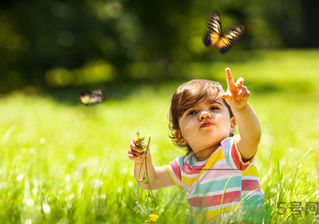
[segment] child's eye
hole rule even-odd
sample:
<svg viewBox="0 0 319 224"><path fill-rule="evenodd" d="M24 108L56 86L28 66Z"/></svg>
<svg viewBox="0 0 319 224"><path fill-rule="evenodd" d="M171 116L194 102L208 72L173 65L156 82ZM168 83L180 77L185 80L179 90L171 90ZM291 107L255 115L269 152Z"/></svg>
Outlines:
<svg viewBox="0 0 319 224"><path fill-rule="evenodd" d="M194 110L190 110L192 111L189 111L187 115L196 115L197 112Z"/></svg>
<svg viewBox="0 0 319 224"><path fill-rule="evenodd" d="M212 106L211 109L212 110L220 110L220 108L216 106Z"/></svg>

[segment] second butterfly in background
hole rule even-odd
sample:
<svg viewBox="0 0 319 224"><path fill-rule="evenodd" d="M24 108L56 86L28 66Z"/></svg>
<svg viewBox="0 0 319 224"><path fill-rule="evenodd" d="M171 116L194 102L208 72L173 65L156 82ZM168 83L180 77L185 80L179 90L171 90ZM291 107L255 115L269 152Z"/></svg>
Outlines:
<svg viewBox="0 0 319 224"><path fill-rule="evenodd" d="M87 106L92 105L94 105L102 102L105 101L106 97L103 95L104 91L104 89L102 88L97 88L99 89L95 89L90 92L91 91L84 91L80 93L80 99L83 104Z"/></svg>
<svg viewBox="0 0 319 224"><path fill-rule="evenodd" d="M204 45L207 47L216 47L217 49L220 53L224 53L228 52L231 48L233 44L233 42L239 38L244 32L246 28L242 25L238 25L230 29L223 33L222 30L222 26L220 16L218 12L217 11L213 11L210 15L208 23L208 27L209 31L206 34L204 40Z"/></svg>

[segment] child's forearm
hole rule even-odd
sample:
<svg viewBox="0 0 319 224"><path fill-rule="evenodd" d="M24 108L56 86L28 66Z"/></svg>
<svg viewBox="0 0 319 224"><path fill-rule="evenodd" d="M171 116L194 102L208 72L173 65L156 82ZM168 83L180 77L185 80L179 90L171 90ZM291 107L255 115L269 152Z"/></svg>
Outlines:
<svg viewBox="0 0 319 224"><path fill-rule="evenodd" d="M148 189L148 185L141 182L141 181L143 178L144 173L146 170L145 165L145 161L142 162L144 163L139 163L135 162L134 165L134 174L136 181L140 184L138 185L144 189ZM152 189L153 189L155 183L157 183L153 180L157 180L157 176L155 168L152 163L151 158L151 154L147 155L147 164L148 176L150 180L149 182ZM142 165L142 169L141 167Z"/></svg>
<svg viewBox="0 0 319 224"><path fill-rule="evenodd" d="M253 110L249 103L247 103L247 105L239 110L233 110L233 112L237 122L239 134L240 136L240 141L239 146L238 146L244 160L248 160L253 157L256 153L258 148L259 141L261 136L261 129L259 121L257 116Z"/></svg>

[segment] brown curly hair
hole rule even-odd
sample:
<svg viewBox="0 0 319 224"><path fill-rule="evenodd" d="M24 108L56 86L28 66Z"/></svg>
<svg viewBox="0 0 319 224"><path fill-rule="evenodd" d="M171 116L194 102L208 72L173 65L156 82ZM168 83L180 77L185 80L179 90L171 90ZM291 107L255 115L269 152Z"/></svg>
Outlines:
<svg viewBox="0 0 319 224"><path fill-rule="evenodd" d="M175 145L184 148L188 151L192 151L191 147L187 144L181 145L177 140L174 134L175 130L180 131L179 119L184 113L187 110L193 106L198 102L207 98L208 94L208 90L212 88L216 90L214 95L217 101L221 96L224 91L220 83L208 80L196 79L185 83L178 87L172 98L169 113L169 128L171 132L169 136L173 141ZM231 118L234 116L232 112L230 107L224 99L222 99L228 110ZM229 135L232 136L232 134Z"/></svg>

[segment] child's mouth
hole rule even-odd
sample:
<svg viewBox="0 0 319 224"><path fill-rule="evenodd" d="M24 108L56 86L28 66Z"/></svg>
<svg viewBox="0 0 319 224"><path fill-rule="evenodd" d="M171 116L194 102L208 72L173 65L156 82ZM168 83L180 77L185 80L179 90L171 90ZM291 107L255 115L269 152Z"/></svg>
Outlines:
<svg viewBox="0 0 319 224"><path fill-rule="evenodd" d="M208 127L213 125L213 123L209 121L205 120L207 121L203 121L200 126L200 128Z"/></svg>

